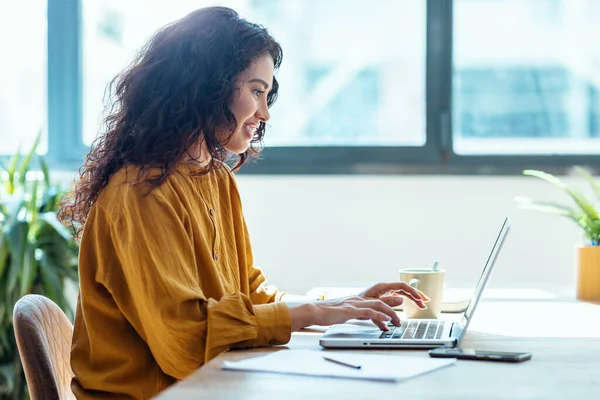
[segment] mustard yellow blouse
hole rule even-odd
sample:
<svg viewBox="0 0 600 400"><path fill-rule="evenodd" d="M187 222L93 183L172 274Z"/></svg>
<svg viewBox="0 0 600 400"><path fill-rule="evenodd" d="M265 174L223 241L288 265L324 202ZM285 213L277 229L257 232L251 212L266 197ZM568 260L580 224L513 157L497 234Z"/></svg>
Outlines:
<svg viewBox="0 0 600 400"><path fill-rule="evenodd" d="M226 166L199 177L190 176L193 166L182 163L163 185L148 193L147 187L131 185L138 171L132 167L124 168L113 176L92 208L83 233L79 258L80 286L73 336L71 363L74 374L72 389L78 399L124 398L147 399L188 375L218 354L231 348L243 348L288 343L291 332L291 321L287 305L279 300L276 288L267 285L261 270L254 266L249 238L234 177Z"/></svg>

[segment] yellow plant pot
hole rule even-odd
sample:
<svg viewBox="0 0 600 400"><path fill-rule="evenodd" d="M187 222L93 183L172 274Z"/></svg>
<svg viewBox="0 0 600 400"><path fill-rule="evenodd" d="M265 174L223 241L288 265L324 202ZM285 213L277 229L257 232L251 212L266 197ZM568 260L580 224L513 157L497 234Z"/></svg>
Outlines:
<svg viewBox="0 0 600 400"><path fill-rule="evenodd" d="M576 256L577 260L577 299L587 301L596 302L600 302L600 246L581 246L577 248Z"/></svg>

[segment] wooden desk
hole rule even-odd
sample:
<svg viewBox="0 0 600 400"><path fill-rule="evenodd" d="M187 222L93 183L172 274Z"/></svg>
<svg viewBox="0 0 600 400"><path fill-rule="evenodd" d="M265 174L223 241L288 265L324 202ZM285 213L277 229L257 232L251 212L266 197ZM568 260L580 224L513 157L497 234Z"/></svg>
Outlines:
<svg viewBox="0 0 600 400"><path fill-rule="evenodd" d="M158 399L302 399L307 400L330 399L385 399L389 398L436 399L600 399L600 306L572 301L489 301L480 303L472 323L461 346L487 350L528 351L533 354L532 360L519 364L458 360L455 365L398 383L387 383L341 379L220 370L221 362L225 360L239 360L264 354L282 347L227 352L208 363L193 374L161 394ZM321 349L317 342L321 332L315 331L296 332L286 347L290 349ZM428 357L426 351L393 350L382 352L406 356ZM371 350L367 353L380 352Z"/></svg>

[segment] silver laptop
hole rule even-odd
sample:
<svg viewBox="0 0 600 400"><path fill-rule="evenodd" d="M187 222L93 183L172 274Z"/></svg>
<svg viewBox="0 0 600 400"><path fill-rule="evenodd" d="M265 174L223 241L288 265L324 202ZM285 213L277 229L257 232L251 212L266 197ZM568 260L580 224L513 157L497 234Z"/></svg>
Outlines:
<svg viewBox="0 0 600 400"><path fill-rule="evenodd" d="M460 322L445 321L441 319L403 319L400 327L396 327L390 324L390 330L386 332L373 325L370 321L368 323L348 324L334 325L323 334L320 340L320 345L326 348L420 348L451 347L458 346L468 327L485 286L491 274L495 262L510 228L510 218L506 217L488 258L468 306Z"/></svg>

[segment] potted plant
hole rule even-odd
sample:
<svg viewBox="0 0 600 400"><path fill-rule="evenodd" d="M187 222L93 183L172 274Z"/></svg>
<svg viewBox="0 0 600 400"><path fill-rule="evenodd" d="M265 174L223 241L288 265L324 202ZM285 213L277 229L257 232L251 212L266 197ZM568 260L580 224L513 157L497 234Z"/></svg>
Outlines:
<svg viewBox="0 0 600 400"><path fill-rule="evenodd" d="M33 146L24 157L18 151L6 165L0 164L0 375L0 399L20 399L26 396L25 383L13 332L12 315L14 305L24 294L37 293L50 298L72 318L73 313L64 294L64 286L67 279L77 283L77 243L71 238L69 230L58 221L56 214L59 200L62 193L57 186L51 184L48 168L42 156L37 156L41 172L29 170L39 142L39 135Z"/></svg>
<svg viewBox="0 0 600 400"><path fill-rule="evenodd" d="M520 207L554 214L567 217L580 227L584 238L584 244L576 247L577 277L577 298L581 300L600 302L600 214L597 205L600 201L600 185L589 172L580 167L575 167L576 171L587 181L594 194L595 200L591 201L588 197L566 184L554 175L538 170L524 170L522 174L541 179L554 185L563 191L570 197L574 204L570 205L555 202L543 201L534 201L528 198L518 197L517 201Z"/></svg>

